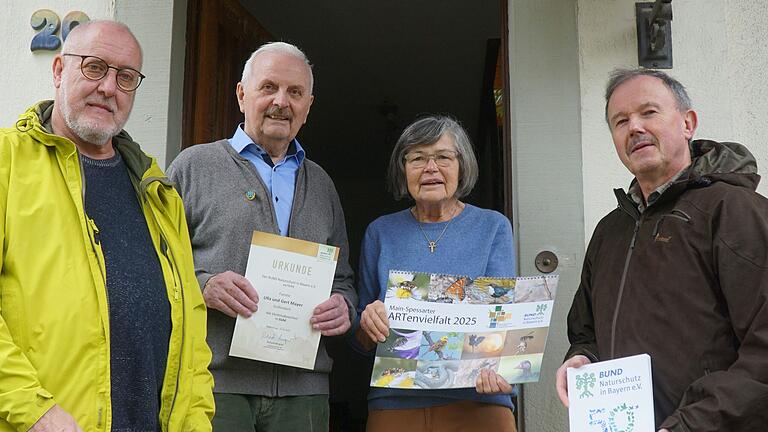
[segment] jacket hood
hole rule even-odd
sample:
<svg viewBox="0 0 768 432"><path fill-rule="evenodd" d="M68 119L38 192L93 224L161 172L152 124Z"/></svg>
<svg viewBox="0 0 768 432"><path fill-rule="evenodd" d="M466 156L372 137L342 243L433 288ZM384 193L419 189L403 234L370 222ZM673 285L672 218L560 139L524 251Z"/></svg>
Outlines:
<svg viewBox="0 0 768 432"><path fill-rule="evenodd" d="M755 158L745 146L732 142L719 142L708 140L696 140L691 142L691 149L692 163L689 170L688 180L702 186L719 181L755 190L760 180L757 169L757 164Z"/></svg>
<svg viewBox="0 0 768 432"><path fill-rule="evenodd" d="M673 199L688 189L707 187L716 182L724 182L734 186L747 188L755 192L761 177L757 173L757 166L755 158L747 148L740 144L732 142L718 142L710 140L695 140L690 142L690 148L692 161L676 181L672 183L655 203L660 203ZM633 215L639 217L637 206L628 193L621 189L614 189L614 193L621 208ZM633 189L638 182L635 177L631 182L629 190Z"/></svg>
<svg viewBox="0 0 768 432"><path fill-rule="evenodd" d="M164 183L172 184L160 169L151 157L147 156L125 130L121 130L112 140L113 145L123 158L132 176L144 183L148 180L158 180ZM41 134L52 135L52 132L48 130L53 110L54 101L48 100L37 103L21 115L15 125L18 131L32 134L37 140L46 145L56 145L43 138Z"/></svg>
<svg viewBox="0 0 768 432"><path fill-rule="evenodd" d="M690 144L690 148L692 161L690 165L670 189L683 190L688 187L705 187L715 182L722 181L730 184L755 190L760 180L757 170L756 160L750 151L743 145L733 142L720 142L709 140L693 140ZM630 190L637 182L636 178L630 183Z"/></svg>

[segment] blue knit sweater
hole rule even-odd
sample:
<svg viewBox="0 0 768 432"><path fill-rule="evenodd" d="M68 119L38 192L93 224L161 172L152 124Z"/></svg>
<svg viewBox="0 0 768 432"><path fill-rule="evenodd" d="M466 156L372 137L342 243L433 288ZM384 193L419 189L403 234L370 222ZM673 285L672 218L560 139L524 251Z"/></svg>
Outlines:
<svg viewBox="0 0 768 432"><path fill-rule="evenodd" d="M98 228L98 241L104 254L110 335L110 363L112 431L159 431L160 394L165 375L171 329L170 307L162 271L142 209L120 153L116 153L114 157L98 161L81 155L85 178L85 209L88 216L93 219Z"/></svg>
<svg viewBox="0 0 768 432"><path fill-rule="evenodd" d="M516 267L511 225L505 217L497 212L480 208L467 204L462 212L456 216L439 241L434 253L430 253L425 237L416 221L408 209L378 218L368 226L363 240L360 264L358 317L366 305L378 299L383 301L386 292L389 270L413 271L474 277L481 276L516 277ZM419 390L371 388L369 395L369 409L402 409L421 408L446 404L463 400L468 400L512 407L511 397L507 395L479 395L474 388L443 390ZM435 241L448 222L422 224L427 237ZM362 348L354 342L355 349L363 352Z"/></svg>

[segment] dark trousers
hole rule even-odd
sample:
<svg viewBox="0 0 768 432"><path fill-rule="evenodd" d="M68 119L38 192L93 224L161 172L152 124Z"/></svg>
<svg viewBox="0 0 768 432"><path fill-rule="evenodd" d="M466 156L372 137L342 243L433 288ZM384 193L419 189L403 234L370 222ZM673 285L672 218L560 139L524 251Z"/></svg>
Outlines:
<svg viewBox="0 0 768 432"><path fill-rule="evenodd" d="M214 432L276 432L291 431L328 432L329 426L329 416L328 395L277 397L271 397L235 394L214 393L216 412L212 422Z"/></svg>

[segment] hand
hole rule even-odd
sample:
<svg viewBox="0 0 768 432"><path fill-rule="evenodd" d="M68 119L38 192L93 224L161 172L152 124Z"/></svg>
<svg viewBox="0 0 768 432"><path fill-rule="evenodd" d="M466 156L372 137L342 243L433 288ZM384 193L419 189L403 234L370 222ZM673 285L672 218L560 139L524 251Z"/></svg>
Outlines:
<svg viewBox="0 0 768 432"><path fill-rule="evenodd" d="M494 371L489 369L481 369L476 381L476 392L484 394L508 394L512 392L512 386L500 375Z"/></svg>
<svg viewBox="0 0 768 432"><path fill-rule="evenodd" d="M73 417L58 405L53 405L29 430L29 432L82 432L82 429L78 425Z"/></svg>
<svg viewBox="0 0 768 432"><path fill-rule="evenodd" d="M360 327L373 343L384 342L389 334L389 325L385 307L383 301L377 300L366 306L361 315L360 323Z"/></svg>
<svg viewBox="0 0 768 432"><path fill-rule="evenodd" d="M259 297L256 291L245 277L231 271L227 271L213 276L206 282L203 292L203 296L207 307L218 310L234 319L240 314L248 319L258 308Z"/></svg>
<svg viewBox="0 0 768 432"><path fill-rule="evenodd" d="M661 429L657 432L669 432L669 430L667 429Z"/></svg>
<svg viewBox="0 0 768 432"><path fill-rule="evenodd" d="M341 294L335 293L327 300L316 306L310 319L313 329L320 330L322 336L334 336L343 334L352 326L349 317L349 309L345 300Z"/></svg>
<svg viewBox="0 0 768 432"><path fill-rule="evenodd" d="M577 355L565 361L556 372L556 389L559 397L563 405L567 408L569 405L568 399L567 378L567 368L572 367L577 368L592 362L585 356L581 355Z"/></svg>

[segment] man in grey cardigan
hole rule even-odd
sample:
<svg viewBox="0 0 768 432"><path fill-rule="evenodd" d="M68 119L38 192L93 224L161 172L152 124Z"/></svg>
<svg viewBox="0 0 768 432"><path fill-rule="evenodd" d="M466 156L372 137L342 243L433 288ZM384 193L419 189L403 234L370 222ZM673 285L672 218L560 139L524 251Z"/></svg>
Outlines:
<svg viewBox="0 0 768 432"><path fill-rule="evenodd" d="M313 371L228 356L236 315L248 317L258 309L258 290L244 276L252 231L257 230L340 247L340 253L330 298L316 307L309 323L325 337L346 334L354 318L356 299L348 256L349 251L343 212L333 181L321 167L306 158L295 136L306 121L313 98L313 78L310 64L303 52L293 45L277 42L264 45L254 52L246 63L236 91L241 112L245 114L245 122L237 127L232 138L188 148L175 159L168 170L169 177L175 181L184 201L192 242L197 276L208 308L208 342L214 352L211 368L215 381L214 393L217 409L213 421L214 430L238 431L328 431L328 375L332 363L322 339Z"/></svg>

